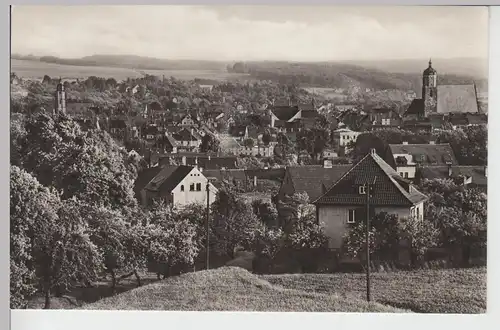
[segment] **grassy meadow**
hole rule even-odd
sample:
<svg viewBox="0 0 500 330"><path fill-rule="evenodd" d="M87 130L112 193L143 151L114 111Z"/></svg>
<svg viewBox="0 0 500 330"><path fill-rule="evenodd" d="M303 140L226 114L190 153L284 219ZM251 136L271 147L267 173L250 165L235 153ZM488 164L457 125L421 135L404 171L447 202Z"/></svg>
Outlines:
<svg viewBox="0 0 500 330"><path fill-rule="evenodd" d="M75 290L61 298L53 298L51 309L140 310L224 311L298 311L321 312L399 312L434 313L454 313L473 314L486 312L486 268L436 270L404 271L388 273L383 272L372 274L372 303L368 304L365 300L365 275L357 273L313 274L255 275L241 268L225 267L217 269L186 274L158 281L153 273L142 275L143 286L137 287L134 276L120 281L116 289L116 295L112 295L110 289L110 281L95 283L93 288L83 288ZM38 309L43 307L43 297L32 299L29 308Z"/></svg>

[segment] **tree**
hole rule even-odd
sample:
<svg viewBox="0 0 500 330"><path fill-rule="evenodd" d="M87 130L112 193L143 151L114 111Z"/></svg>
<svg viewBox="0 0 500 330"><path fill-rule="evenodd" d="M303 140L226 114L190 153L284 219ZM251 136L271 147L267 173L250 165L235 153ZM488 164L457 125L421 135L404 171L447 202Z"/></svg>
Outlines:
<svg viewBox="0 0 500 330"><path fill-rule="evenodd" d="M33 173L43 185L55 187L59 191L63 192L63 200L74 196L90 204L96 203L106 207L119 209L124 207L131 208L135 207L137 202L134 196L133 187L137 172L131 167L127 168L128 154L125 150L119 147L109 134L103 131L93 130L82 132L78 124L64 114L54 119L42 113L29 119L25 125L27 134L22 149L22 167Z"/></svg>
<svg viewBox="0 0 500 330"><path fill-rule="evenodd" d="M267 129L263 134L262 139L262 143L263 141L264 145L268 146L271 141L272 138L270 133Z"/></svg>
<svg viewBox="0 0 500 330"><path fill-rule="evenodd" d="M400 218L396 215L382 212L375 215L371 220L371 224L369 238L370 254L375 256L381 260L392 260L397 259L397 253L401 239L410 239L411 245L411 253L420 261L427 250L432 247L436 246L437 240L437 230L431 221L411 218ZM366 221L359 221L344 235L344 243L348 253L352 257L364 257L366 252Z"/></svg>
<svg viewBox="0 0 500 330"><path fill-rule="evenodd" d="M212 135L211 134L207 134L202 138L202 142L200 146L200 151L204 153L209 152L218 152L220 147L220 141Z"/></svg>
<svg viewBox="0 0 500 330"><path fill-rule="evenodd" d="M85 284L96 279L102 264L102 256L99 250L90 240L90 233L83 219L78 216L74 209L79 205L78 201L70 200L61 202L58 194L48 188L44 187L32 176L16 166L11 166L11 265L14 272L10 288L17 292L13 292L11 303L17 306L22 305L26 298L36 290L45 294L45 309L50 308L51 294L60 290L79 283Z"/></svg>
<svg viewBox="0 0 500 330"><path fill-rule="evenodd" d="M248 138L243 141L243 145L247 148L253 148L255 144L255 142L252 138Z"/></svg>
<svg viewBox="0 0 500 330"><path fill-rule="evenodd" d="M148 213L148 222L146 228L147 234L148 254L149 260L155 264L157 268L157 276L163 273L164 279L177 266L192 265L200 249L200 244L203 238L201 233L203 226L201 222L200 209L196 206L191 206L184 210L174 211L166 207L165 203L159 203Z"/></svg>
<svg viewBox="0 0 500 330"><path fill-rule="evenodd" d="M228 185L225 185L218 191L216 199L212 206L212 216L214 224L214 231L216 250L219 255L225 255L230 257L234 257L233 253L236 247L242 247L249 250L255 243L257 233L263 226L253 212L252 207L244 200L239 197L234 189Z"/></svg>
<svg viewBox="0 0 500 330"><path fill-rule="evenodd" d="M276 208L271 202L262 200L263 199L257 199L252 202L252 206L254 214L258 217L259 220L269 228L274 228L277 224L278 213Z"/></svg>

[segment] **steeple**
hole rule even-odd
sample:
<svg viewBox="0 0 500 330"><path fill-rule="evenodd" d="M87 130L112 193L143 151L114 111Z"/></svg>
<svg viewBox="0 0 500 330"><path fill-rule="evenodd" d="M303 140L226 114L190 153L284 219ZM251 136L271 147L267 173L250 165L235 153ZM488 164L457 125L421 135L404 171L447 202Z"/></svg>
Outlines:
<svg viewBox="0 0 500 330"><path fill-rule="evenodd" d="M429 59L429 66L425 69L423 73L422 88L422 98L424 102L424 112L426 117L430 113L436 112L437 100L437 72L432 66L432 61L433 60Z"/></svg>

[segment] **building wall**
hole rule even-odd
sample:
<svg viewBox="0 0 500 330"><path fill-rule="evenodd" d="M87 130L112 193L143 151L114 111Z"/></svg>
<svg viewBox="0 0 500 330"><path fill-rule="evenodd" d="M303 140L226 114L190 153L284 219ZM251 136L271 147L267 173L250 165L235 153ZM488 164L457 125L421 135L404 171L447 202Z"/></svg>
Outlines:
<svg viewBox="0 0 500 330"><path fill-rule="evenodd" d="M174 206L183 206L194 203L201 203L206 206L207 199L206 185L208 180L198 169L194 168L172 191L173 195L173 200ZM210 192L209 196L211 205L215 200L215 196L218 190L212 185L210 185ZM196 184L201 184L200 190L198 191L195 189L197 188ZM194 184L194 191L190 191L191 184ZM184 191L182 191L182 186L184 187Z"/></svg>
<svg viewBox="0 0 500 330"><path fill-rule="evenodd" d="M416 168L415 166L397 166L396 172L397 171L401 176L401 172L403 178L413 179L415 178ZM406 173L408 173L408 176L406 176Z"/></svg>
<svg viewBox="0 0 500 330"><path fill-rule="evenodd" d="M329 237L329 248L336 249L341 248L344 234L346 233L351 225L348 223L349 215L349 210L353 209L358 210L363 209L363 207L358 205L356 206L345 206L323 205L318 208L317 214L319 222L323 227L327 236ZM395 214L399 217L410 217L410 207L392 207L388 206L386 207L374 207L374 212L377 213L385 212L389 214ZM421 214L423 211L423 202L419 206ZM362 221L365 219L357 217L356 221Z"/></svg>

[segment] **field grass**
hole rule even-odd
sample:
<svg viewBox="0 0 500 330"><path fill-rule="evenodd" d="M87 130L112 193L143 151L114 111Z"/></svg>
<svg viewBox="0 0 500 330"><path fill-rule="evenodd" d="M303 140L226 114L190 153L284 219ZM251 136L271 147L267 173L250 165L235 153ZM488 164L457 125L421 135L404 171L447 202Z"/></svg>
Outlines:
<svg viewBox="0 0 500 330"><path fill-rule="evenodd" d="M27 60L21 60L11 59L11 71L16 73L16 75L22 78L33 79L42 79L45 74L51 77L59 77L68 79L85 78L90 76L94 76L106 78L113 78L119 81L129 78L138 78L142 76L142 72L153 75L169 77L172 76L179 79L190 80L197 78L203 79L218 80L246 79L248 75L229 73L223 70L141 70L141 72L127 68L96 66L79 66L65 65Z"/></svg>
<svg viewBox="0 0 500 330"><path fill-rule="evenodd" d="M360 299L340 297L335 294L325 294L288 289L273 285L241 268L231 267L224 267L219 269L185 274L180 276L170 278L111 297L103 299L95 303L83 306L82 309L95 310L166 310L189 311L268 311L285 312L289 311L324 312L406 312L403 310L372 302L368 303Z"/></svg>
<svg viewBox="0 0 500 330"><path fill-rule="evenodd" d="M379 273L372 274L371 280L372 294L372 299L382 304L410 310L414 312L425 313L486 313L486 268L470 269L427 270L407 272ZM271 283L286 288L301 290L325 294L336 294L350 298L359 298L363 299L366 295L366 278L364 274L292 274L288 275L268 275L260 277Z"/></svg>

